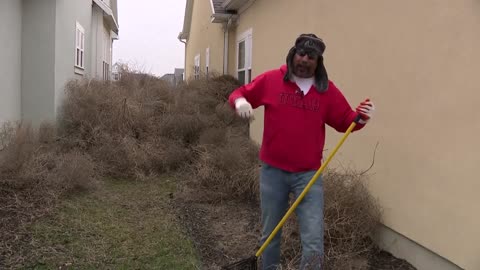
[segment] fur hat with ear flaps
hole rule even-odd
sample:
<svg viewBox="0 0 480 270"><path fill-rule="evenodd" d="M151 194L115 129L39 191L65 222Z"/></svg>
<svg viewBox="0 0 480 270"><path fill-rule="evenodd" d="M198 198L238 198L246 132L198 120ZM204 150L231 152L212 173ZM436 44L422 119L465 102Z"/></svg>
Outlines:
<svg viewBox="0 0 480 270"><path fill-rule="evenodd" d="M292 80L293 70L293 60L294 56L298 50L303 50L307 52L315 52L318 56L318 62L317 67L315 71L315 85L316 89L320 92L325 92L328 88L329 81L326 69L323 63L323 53L325 50L326 46L322 39L318 38L315 34L302 34L295 40L295 45L290 50L286 58L287 68L287 72L284 77L284 81Z"/></svg>

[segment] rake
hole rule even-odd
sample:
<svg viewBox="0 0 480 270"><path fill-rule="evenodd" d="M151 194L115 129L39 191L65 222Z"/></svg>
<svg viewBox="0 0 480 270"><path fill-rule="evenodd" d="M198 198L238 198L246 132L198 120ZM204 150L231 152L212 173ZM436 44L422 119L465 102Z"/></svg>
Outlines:
<svg viewBox="0 0 480 270"><path fill-rule="evenodd" d="M335 147L326 160L317 171L302 192L294 202L287 212L275 228L271 233L267 239L258 250L255 255L250 257L228 265L222 267L223 270L257 270L257 263L258 259L275 236L300 203L305 196L329 163L333 158L336 153L353 130L360 119L360 114L355 119L350 125L349 127Z"/></svg>

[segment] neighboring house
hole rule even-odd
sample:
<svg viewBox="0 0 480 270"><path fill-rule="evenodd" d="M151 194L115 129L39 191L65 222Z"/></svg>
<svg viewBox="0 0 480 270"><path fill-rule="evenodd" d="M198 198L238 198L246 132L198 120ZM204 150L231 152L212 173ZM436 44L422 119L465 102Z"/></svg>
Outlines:
<svg viewBox="0 0 480 270"><path fill-rule="evenodd" d="M174 73L168 73L162 76L160 79L167 81L173 86L177 86L183 82L184 73L184 69L176 68L174 69Z"/></svg>
<svg viewBox="0 0 480 270"><path fill-rule="evenodd" d="M118 36L117 0L0 0L0 37L3 48L0 52L0 80L2 84L0 91L0 122L22 120L31 121L34 125L44 120L55 120L64 95L64 89L66 82L72 79L85 77L109 80L112 55L112 43Z"/></svg>
<svg viewBox="0 0 480 270"><path fill-rule="evenodd" d="M184 69L182 68L175 68L174 71L174 85L177 86L183 82L184 80Z"/></svg>
<svg viewBox="0 0 480 270"><path fill-rule="evenodd" d="M118 63L116 63L112 65L112 79L113 81L117 81L120 80L121 76L121 65Z"/></svg>
<svg viewBox="0 0 480 270"><path fill-rule="evenodd" d="M165 81L169 83L170 85L174 86L175 84L175 75L172 73L166 73L168 74L164 74L161 78L160 76L160 79Z"/></svg>
<svg viewBox="0 0 480 270"><path fill-rule="evenodd" d="M480 5L474 0L442 1L352 1L270 0L225 0L199 1L187 0L183 29L177 38L185 44L185 79L197 78L207 70L233 75L245 83L266 70L277 68L284 63L287 53L300 33L315 33L326 41L325 62L329 76L343 92L353 107L368 96L373 99L377 107L377 115L365 129L351 136L335 159L360 171L369 167L372 161L375 145L379 143L370 177L369 187L384 208L384 226L379 230L378 241L381 246L400 258L405 258L420 269L480 269L480 216L478 212L480 183L478 169L480 146L477 139L480 128L478 105L480 94L477 78L480 67L480 34ZM251 137L261 143L263 121L263 108L258 108L251 129ZM335 145L340 136L329 128L326 150Z"/></svg>

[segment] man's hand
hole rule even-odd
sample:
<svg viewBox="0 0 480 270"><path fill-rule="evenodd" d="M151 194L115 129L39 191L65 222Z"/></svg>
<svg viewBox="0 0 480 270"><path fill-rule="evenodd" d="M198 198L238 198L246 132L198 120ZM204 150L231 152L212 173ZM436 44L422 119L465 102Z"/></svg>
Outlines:
<svg viewBox="0 0 480 270"><path fill-rule="evenodd" d="M359 121L360 124L366 124L373 116L375 109L375 107L372 101L369 100L371 99L367 99L359 104L355 111L360 115L361 119Z"/></svg>
<svg viewBox="0 0 480 270"><path fill-rule="evenodd" d="M248 118L252 117L253 111L251 104L244 98L239 98L235 100L235 105L236 111L239 116L243 118Z"/></svg>

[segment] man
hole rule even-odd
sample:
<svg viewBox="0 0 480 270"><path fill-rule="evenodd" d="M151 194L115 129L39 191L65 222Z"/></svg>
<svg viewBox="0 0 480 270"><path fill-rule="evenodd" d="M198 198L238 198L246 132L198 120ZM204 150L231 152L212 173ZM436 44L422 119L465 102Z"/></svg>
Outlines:
<svg viewBox="0 0 480 270"><path fill-rule="evenodd" d="M359 113L361 118L355 130L361 129L372 116L375 109L373 103L368 99L361 103L354 112L338 88L329 80L323 62L324 42L314 34L301 34L287 55L286 64L277 69L268 71L258 76L250 83L235 90L229 97L230 104L241 117L251 118L253 109L263 105L265 110L263 140L260 152L262 167L260 177L260 193L262 217L262 243L265 241L287 211L290 192L298 197L320 166L325 138L325 123L340 132L345 132ZM321 269L320 265L323 258L324 246L323 205L324 205L322 180L320 178L312 187L296 210L300 231L302 246L302 254L301 269ZM263 269L277 269L280 262L280 250L281 230L265 250L262 256Z"/></svg>

